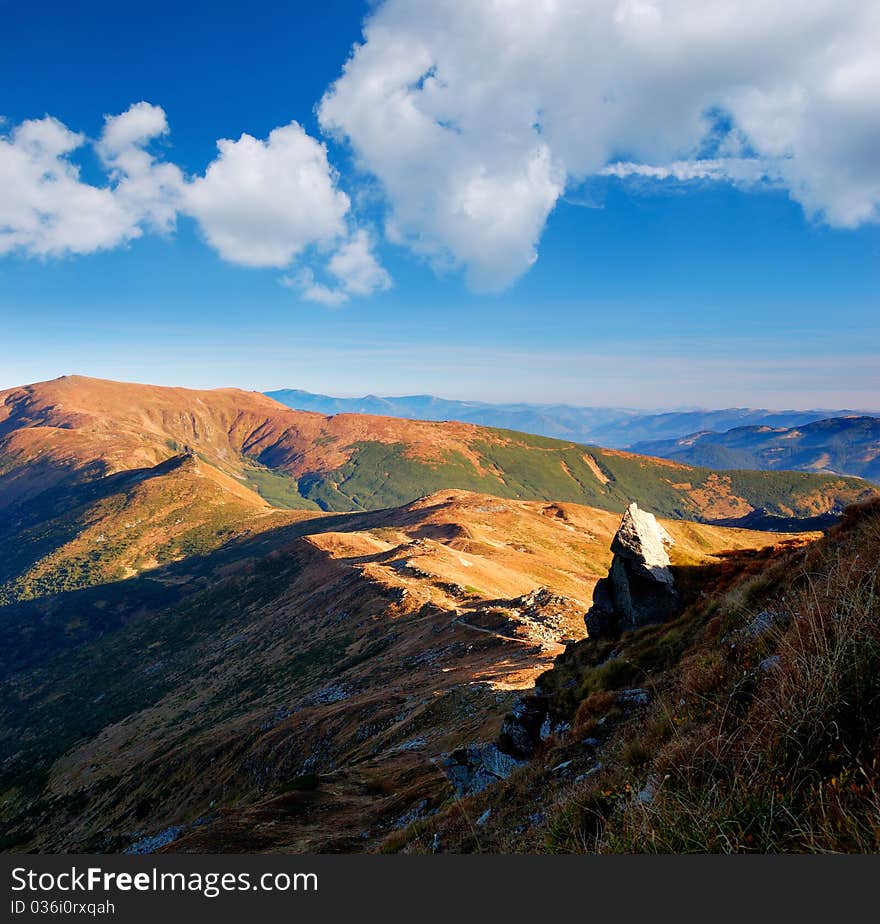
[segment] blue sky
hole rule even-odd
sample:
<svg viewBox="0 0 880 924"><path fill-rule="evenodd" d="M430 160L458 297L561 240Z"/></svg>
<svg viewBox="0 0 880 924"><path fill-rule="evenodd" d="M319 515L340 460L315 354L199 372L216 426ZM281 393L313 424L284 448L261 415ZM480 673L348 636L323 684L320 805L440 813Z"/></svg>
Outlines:
<svg viewBox="0 0 880 924"><path fill-rule="evenodd" d="M643 86L618 90L626 119L584 114L587 131L569 131L571 98L526 62L501 60L522 83L490 84L493 22L474 23L473 34L487 37L482 54L453 31L441 41L448 3L425 3L423 23L409 10L333 1L322 4L165 4L124 11L117 3L49 4L37 10L0 1L0 111L10 144L19 125L49 115L87 140L62 158L79 168L78 182L111 189L132 147L112 146L103 121L143 100L164 111L168 129L137 145L177 172L168 222L125 200L126 215L95 244L54 244L43 228L26 230L0 254L0 388L74 372L118 379L207 387L230 385L259 390L288 386L337 394L429 392L451 397L637 406L880 407L877 188L858 160L866 116L847 99L833 113L835 131L856 141L817 153L809 125L791 129L780 157L777 127L790 124L787 111L768 119L716 71L684 75L711 88L690 102L649 73ZM364 95L377 81L393 78L392 50L405 43L407 57L427 56L418 82L402 77L404 91L436 121L446 148L425 147L408 112ZM249 201L251 167L263 169L270 196L282 170L303 172L283 214L305 213L269 240L265 198ZM226 173L207 169L218 157L217 140L252 135L259 143L294 120L302 127L285 135L292 147L254 145L258 161L244 162L244 146L225 154ZM831 93L797 68L814 51L810 36L780 55L817 100ZM317 106L340 74L368 14L378 24L320 115ZM715 144L705 103L714 92L735 114ZM583 75L572 58L569 87L587 80L618 86L614 69ZM627 126L666 106L663 122L635 133ZM521 116L520 96L539 113L527 125ZM620 41L633 42L646 26L640 19ZM679 28L669 12L662 39Z"/></svg>

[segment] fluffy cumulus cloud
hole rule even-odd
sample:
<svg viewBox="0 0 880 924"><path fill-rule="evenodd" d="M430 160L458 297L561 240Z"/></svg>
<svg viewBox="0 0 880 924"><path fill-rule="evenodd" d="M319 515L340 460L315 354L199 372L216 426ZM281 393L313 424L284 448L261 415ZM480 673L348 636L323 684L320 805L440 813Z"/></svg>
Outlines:
<svg viewBox="0 0 880 924"><path fill-rule="evenodd" d="M439 270L463 268L475 289L502 289L530 268L549 215L564 192L594 177L621 182L730 183L784 188L810 218L845 229L880 220L880 4L872 0L495 0L385 0L367 18L363 38L318 106L322 131L352 148L358 168L376 178L385 198L385 236L429 259ZM170 232L181 213L195 218L208 244L225 260L246 266L282 269L283 281L311 300L330 305L384 290L391 281L374 254L374 241L357 219L322 144L293 121L258 139L247 134L218 142L218 153L202 175L188 176L159 154L169 127L163 109L143 101L106 120L99 137L91 140L48 116L0 131L0 252L42 257L87 253L123 245L151 230ZM102 182L88 182L79 168L89 145L106 172Z"/></svg>
<svg viewBox="0 0 880 924"><path fill-rule="evenodd" d="M101 136L93 142L51 117L24 122L0 138L0 254L17 253L43 257L90 253L123 245L150 230L166 232L174 229L179 213L195 217L208 243L227 261L250 267L289 268L305 255L333 282L328 287L314 282L314 270L302 267L285 280L303 280L297 287L310 300L333 304L389 288L391 279L377 261L367 232L353 226L348 196L338 188L338 179L328 161L326 149L294 122L273 130L265 141L245 134L237 140L219 140L217 156L201 176L186 177L176 165L160 159L149 148L169 131L165 112L158 106L139 101L122 114L106 117ZM105 182L97 186L84 180L75 156L91 143L106 173Z"/></svg>
<svg viewBox="0 0 880 924"><path fill-rule="evenodd" d="M370 237L364 229L359 229L352 234L350 238L340 245L327 263L326 274L331 280L330 284L319 283L312 268L305 268L297 275L284 277L282 281L285 285L300 289L305 299L329 306L340 305L354 296L365 296L391 288L391 278L374 256Z"/></svg>
<svg viewBox="0 0 880 924"><path fill-rule="evenodd" d="M187 188L186 209L198 219L208 241L227 260L248 266L284 268L310 244L330 241L344 234L349 198L336 187L336 178L329 165L325 148L294 122L272 131L264 142L244 133L237 141L223 140L218 142L219 155L208 167L205 175L194 180Z"/></svg>
<svg viewBox="0 0 880 924"><path fill-rule="evenodd" d="M30 256L55 256L86 253L111 248L142 235L145 226L166 230L175 224L176 200L183 177L174 165L157 163L145 147L151 140L167 131L163 110L141 103L120 116L107 118L97 150L110 175L105 186L96 186L83 181L73 155L87 143L86 138L49 116L23 122L0 139L0 254L20 252Z"/></svg>
<svg viewBox="0 0 880 924"><path fill-rule="evenodd" d="M156 230L171 231L174 227L184 188L184 177L178 166L157 160L147 149L152 141L168 134L169 129L165 113L160 107L144 102L139 102L120 115L105 117L104 129L97 146L98 154L108 171L117 203L140 224L145 222Z"/></svg>
<svg viewBox="0 0 880 924"><path fill-rule="evenodd" d="M880 6L873 0L714 0L496 0L490 4L460 0L387 0L366 22L363 38L319 106L322 128L351 144L361 168L378 177L390 203L388 234L443 266L463 266L477 288L503 288L533 264L544 223L566 186L597 175L783 186L809 216L843 228L880 220L880 54Z"/></svg>

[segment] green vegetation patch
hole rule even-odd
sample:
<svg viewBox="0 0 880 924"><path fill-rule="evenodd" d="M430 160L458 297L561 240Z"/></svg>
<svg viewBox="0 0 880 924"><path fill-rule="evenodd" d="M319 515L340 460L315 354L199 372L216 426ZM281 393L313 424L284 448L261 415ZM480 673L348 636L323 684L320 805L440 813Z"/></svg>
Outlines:
<svg viewBox="0 0 880 924"><path fill-rule="evenodd" d="M300 493L296 479L282 472L275 471L255 463L249 463L245 471L248 487L255 491L272 506L285 509L310 510L320 509L314 501L304 498Z"/></svg>

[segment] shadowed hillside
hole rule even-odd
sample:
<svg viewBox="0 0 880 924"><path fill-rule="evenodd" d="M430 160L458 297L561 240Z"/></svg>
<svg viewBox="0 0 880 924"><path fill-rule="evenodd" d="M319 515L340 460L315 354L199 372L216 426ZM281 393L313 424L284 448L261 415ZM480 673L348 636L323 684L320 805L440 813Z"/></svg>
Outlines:
<svg viewBox="0 0 880 924"><path fill-rule="evenodd" d="M440 814L387 837L383 850L429 851L438 843L450 852L767 852L876 853L880 847L880 609L877 580L880 569L880 505L876 502L852 509L827 537L802 547L736 553L689 568L673 567L685 599L682 613L669 621L608 638L587 639L572 646L538 682L537 691L562 734L550 735L527 765L484 793L455 802Z"/></svg>
<svg viewBox="0 0 880 924"><path fill-rule="evenodd" d="M570 640L584 636L583 614L597 579L607 570L617 515L574 505L516 502L462 492L443 492L402 508L368 513L302 517L160 565L137 577L14 603L0 609L0 791L4 792L3 844L18 849L100 851L155 848L172 841L183 849L238 850L363 850L416 814L422 816L449 800L449 784L436 762L442 753L495 734L518 689L528 687ZM725 550L778 543L777 535L668 521L680 563L712 561Z"/></svg>
<svg viewBox="0 0 880 924"><path fill-rule="evenodd" d="M666 519L675 567L694 574L694 593L709 592L713 568L734 572L788 540L777 534L692 522L686 518L746 520L793 529L831 516L849 499L873 494L862 481L795 473L716 472L639 456L474 426L291 411L261 395L233 390L202 392L71 378L0 392L0 832L5 848L79 852L133 850L287 851L368 849L449 805L453 793L443 756L495 736L515 697L585 632L583 618L598 579L607 572L620 510L633 498Z"/></svg>

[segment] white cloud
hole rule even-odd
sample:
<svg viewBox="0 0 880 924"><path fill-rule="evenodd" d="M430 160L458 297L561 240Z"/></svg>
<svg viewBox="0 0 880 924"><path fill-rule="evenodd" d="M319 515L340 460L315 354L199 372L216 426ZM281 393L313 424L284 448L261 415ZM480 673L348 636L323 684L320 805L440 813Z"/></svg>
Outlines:
<svg viewBox="0 0 880 924"><path fill-rule="evenodd" d="M635 176L656 180L675 180L681 182L700 180L727 181L746 187L762 183L783 184L785 163L758 158L727 157L675 161L662 165L645 164L628 161L616 161L599 170L599 175L624 179Z"/></svg>
<svg viewBox="0 0 880 924"><path fill-rule="evenodd" d="M350 239L340 246L329 262L328 269L347 293L362 296L391 288L391 278L377 261L372 252L370 238L365 230L361 229L354 233Z"/></svg>
<svg viewBox="0 0 880 924"><path fill-rule="evenodd" d="M104 132L95 147L108 171L107 184L98 187L83 181L73 156L88 143L84 135L74 132L50 116L21 123L0 140L0 255L12 252L41 257L90 253L115 247L142 235L144 224L158 230L172 229L176 214L176 200L184 178L176 166L157 162L145 148L152 139L168 131L163 110L140 102L119 116L106 117Z"/></svg>
<svg viewBox="0 0 880 924"><path fill-rule="evenodd" d="M441 266L463 266L476 287L502 288L531 266L546 219L566 185L598 174L782 184L808 214L844 228L880 219L880 54L880 6L873 0L714 0L499 0L490 4L461 0L387 0L366 22L363 40L319 105L322 128L350 142L361 168L379 178L390 203L388 233ZM727 114L732 131L721 133L712 112Z"/></svg>
<svg viewBox="0 0 880 924"><path fill-rule="evenodd" d="M23 122L9 134L0 138L0 255L18 251L30 256L54 256L70 253L87 253L115 246L140 234L138 225L115 198L111 189L95 187L81 181L78 168L69 156L85 143L84 137L71 131L58 121L48 117Z"/></svg>
<svg viewBox="0 0 880 924"><path fill-rule="evenodd" d="M114 197L127 212L160 231L169 231L174 228L184 186L184 177L179 168L172 164L158 161L145 149L154 139L167 135L169 130L164 109L146 102L138 102L121 115L105 117L105 125L97 149L114 185Z"/></svg>
<svg viewBox="0 0 880 924"><path fill-rule="evenodd" d="M152 139L168 134L169 129L165 112L161 107L142 101L130 106L128 110L117 116L105 116L105 126L98 146L103 155L109 158L117 157L133 149L141 148Z"/></svg>
<svg viewBox="0 0 880 924"><path fill-rule="evenodd" d="M265 141L243 134L238 141L219 140L217 158L208 165L204 175L188 179L175 164L156 159L148 146L169 133L165 112L159 107L140 101L118 116L106 116L101 136L93 145L107 174L103 186L83 182L75 157L90 141L51 117L24 122L6 135L0 135L0 255L16 251L32 257L83 254L116 247L142 235L145 229L164 232L173 230L180 212L195 217L208 241L226 261L253 267L289 268L310 249L309 262L323 263L333 285L318 284L310 267L302 267L290 277L304 298L330 305L389 288L392 281L375 257L367 231L353 227L348 196L340 190L325 148L294 122L273 130Z"/></svg>
<svg viewBox="0 0 880 924"><path fill-rule="evenodd" d="M294 290L299 290L301 297L305 300L321 304L330 307L336 307L348 301L348 296L341 288L328 286L317 282L312 268L304 268L295 275L282 277L282 284Z"/></svg>
<svg viewBox="0 0 880 924"><path fill-rule="evenodd" d="M372 251L372 243L368 234L364 229L358 229L338 247L327 263L326 271L333 279L333 285L318 284L312 268L305 268L296 275L284 277L283 283L291 288L300 289L303 299L331 306L337 306L356 296L368 296L390 288L393 282L386 270L380 265Z"/></svg>
<svg viewBox="0 0 880 924"><path fill-rule="evenodd" d="M254 267L286 267L309 245L329 242L345 233L349 199L336 185L336 177L329 164L325 147L308 135L299 124L293 122L273 130L265 142L245 133L236 141L225 139L218 142L219 155L208 167L205 175L194 180L187 188L185 209L198 220L209 243L228 261Z"/></svg>

